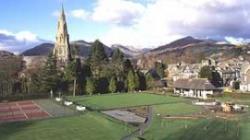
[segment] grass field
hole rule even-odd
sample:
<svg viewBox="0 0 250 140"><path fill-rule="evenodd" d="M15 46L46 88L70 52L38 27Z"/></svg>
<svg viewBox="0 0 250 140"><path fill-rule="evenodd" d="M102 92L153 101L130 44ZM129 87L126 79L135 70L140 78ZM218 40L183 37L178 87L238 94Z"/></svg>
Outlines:
<svg viewBox="0 0 250 140"><path fill-rule="evenodd" d="M0 124L0 139L3 140L119 140L123 136L129 133L133 128L121 124L114 120L109 118L109 119L105 116L99 114L99 113L90 112L80 116L68 117L58 118L46 120L34 121L12 123Z"/></svg>
<svg viewBox="0 0 250 140"><path fill-rule="evenodd" d="M201 111L202 111L202 107L198 106L190 105L192 104L182 103L174 103L176 104L171 104L155 105L154 108L154 112L155 114L166 115L189 115L193 113L197 113Z"/></svg>
<svg viewBox="0 0 250 140"><path fill-rule="evenodd" d="M156 115L159 114L162 116L167 115L190 115L204 111L202 107L190 104L190 99L144 93L138 94L129 93L131 94L117 94L90 96L68 97L68 99L75 101L75 102L97 110L102 110L127 107L131 107L149 105L153 105L153 112L154 116L151 125L145 131L144 138L148 140L226 140L249 140L250 136L250 113L249 111L241 115L242 116L239 121L233 120L224 120L209 116L205 120L205 118L193 120L189 119L164 119ZM118 140L136 129L129 125L125 125L122 123L100 113L94 112L87 112L81 115L79 115L42 120L11 123L0 124L0 140ZM249 95L234 95L226 94L225 96L216 98L219 100L224 101L230 101L250 104ZM50 111L55 112L52 108L56 108L58 105L52 106L49 100L45 101L41 100L41 106Z"/></svg>
<svg viewBox="0 0 250 140"><path fill-rule="evenodd" d="M181 102L185 101L185 99L176 97L167 96L150 94L145 93L137 94L130 93L128 94L115 94L109 95L95 96L85 97L87 96L77 97L73 97L75 98L69 97L68 99L76 102L79 104L81 104L90 107L90 108L100 110L105 109L109 109L127 107L139 106L148 105L163 104L167 104Z"/></svg>
<svg viewBox="0 0 250 140"><path fill-rule="evenodd" d="M228 102L229 100L229 102L244 103L250 105L250 95L248 94L232 93L226 93L221 97L217 97L215 98L221 101L225 101Z"/></svg>
<svg viewBox="0 0 250 140"><path fill-rule="evenodd" d="M212 140L248 140L250 136L250 131L249 126L250 128L250 123L245 123L241 122L239 123L236 121L226 121L217 119L213 119L207 120L208 119L192 120L163 120L159 118L155 117L151 126L145 133L144 137L148 140Z"/></svg>

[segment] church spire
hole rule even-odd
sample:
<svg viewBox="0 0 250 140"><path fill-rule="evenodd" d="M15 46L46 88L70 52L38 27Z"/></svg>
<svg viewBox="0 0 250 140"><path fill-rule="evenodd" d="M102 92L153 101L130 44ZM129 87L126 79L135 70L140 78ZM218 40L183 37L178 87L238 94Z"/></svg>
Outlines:
<svg viewBox="0 0 250 140"><path fill-rule="evenodd" d="M62 2L61 13L60 18L63 18L61 19L66 20L65 17L64 6Z"/></svg>
<svg viewBox="0 0 250 140"><path fill-rule="evenodd" d="M57 60L64 63L69 61L70 59L71 61L71 52L69 40L69 36L67 28L66 15L65 17L64 7L62 3L62 6L61 13L58 20L58 24L56 37L56 41L55 46L53 52L54 56L56 56Z"/></svg>

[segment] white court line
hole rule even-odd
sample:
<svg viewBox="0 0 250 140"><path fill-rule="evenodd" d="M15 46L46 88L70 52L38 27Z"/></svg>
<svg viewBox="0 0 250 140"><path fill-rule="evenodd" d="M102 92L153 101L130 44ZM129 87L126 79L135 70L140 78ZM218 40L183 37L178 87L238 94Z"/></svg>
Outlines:
<svg viewBox="0 0 250 140"><path fill-rule="evenodd" d="M32 100L32 103L36 106L41 110L48 114L50 116L48 117L53 117L53 115L52 115L44 109L41 107L36 103Z"/></svg>
<svg viewBox="0 0 250 140"><path fill-rule="evenodd" d="M25 112L24 111L18 103L17 101L16 104L20 110L24 115L26 118L27 121L29 119Z"/></svg>

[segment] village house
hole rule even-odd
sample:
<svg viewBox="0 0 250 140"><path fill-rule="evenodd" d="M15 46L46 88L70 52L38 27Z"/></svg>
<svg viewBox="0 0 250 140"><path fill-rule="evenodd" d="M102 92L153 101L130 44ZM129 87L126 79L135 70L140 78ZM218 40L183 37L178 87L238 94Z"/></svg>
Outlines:
<svg viewBox="0 0 250 140"><path fill-rule="evenodd" d="M189 79L198 78L199 71L200 69L200 65L198 64L194 64L178 63L180 64L176 64L168 65L168 70L167 68L168 75L168 79L170 79L174 81L178 80L179 79Z"/></svg>
<svg viewBox="0 0 250 140"><path fill-rule="evenodd" d="M173 86L174 88L174 94L186 97L198 98L203 99L207 99L209 95L215 95L220 94L222 93L220 88L215 87L209 80L202 78L199 78L195 79L179 79L175 81Z"/></svg>
<svg viewBox="0 0 250 140"><path fill-rule="evenodd" d="M249 92L250 90L250 67L249 63L244 65L243 64L241 71L240 70L241 75L240 84L240 91L243 92Z"/></svg>

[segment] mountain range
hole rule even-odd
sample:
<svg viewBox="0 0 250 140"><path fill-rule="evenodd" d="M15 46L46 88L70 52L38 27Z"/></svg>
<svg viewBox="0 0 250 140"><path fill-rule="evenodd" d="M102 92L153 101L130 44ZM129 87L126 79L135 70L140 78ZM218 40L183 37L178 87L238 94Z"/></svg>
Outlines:
<svg viewBox="0 0 250 140"><path fill-rule="evenodd" d="M200 39L196 39L192 37L188 37L182 38L165 45L159 47L141 55L137 58L138 62L138 66L142 68L148 68L153 66L155 62L160 60L164 62L165 63L169 64L181 62L192 63L200 63L202 59L211 58L215 59L219 61L223 61L228 59L237 58L240 56L244 59L249 61L250 57L248 53L250 49L249 45L239 46L234 45L226 42L220 42L212 40Z"/></svg>
<svg viewBox="0 0 250 140"><path fill-rule="evenodd" d="M110 47L104 44L105 52L110 56L113 50L119 48L125 55L127 57L137 60L139 67L144 68L148 68L153 66L155 61L159 61L160 60L168 64L181 62L192 63L198 63L202 60L208 58L213 58L222 61L227 59L236 58L240 56L245 59L250 61L250 49L249 45L238 46L225 42L203 39L197 39L190 36L183 38L179 39L165 45L160 46L154 49L136 49L130 46L125 46L117 44ZM45 56L49 54L52 50L55 44L52 43L43 43L25 51L21 54L24 56ZM87 42L83 40L77 40L79 41L74 41L70 43L73 48L75 47L79 52L80 56L85 57L89 56L91 50L92 42Z"/></svg>
<svg viewBox="0 0 250 140"><path fill-rule="evenodd" d="M49 54L52 50L54 46L54 44L52 43L44 43L27 50L22 53L22 55L27 56L44 56ZM131 49L128 47L120 45L113 45L110 47L109 47L106 45L104 45L105 51L108 56L112 56L111 55L114 49L118 48L124 53L126 57L132 57L140 54L145 52L147 50ZM70 43L72 48L77 48L76 50L80 51L78 52L80 56L85 57L89 56L91 50L92 42L87 42L83 40L77 40L79 41L74 41Z"/></svg>

